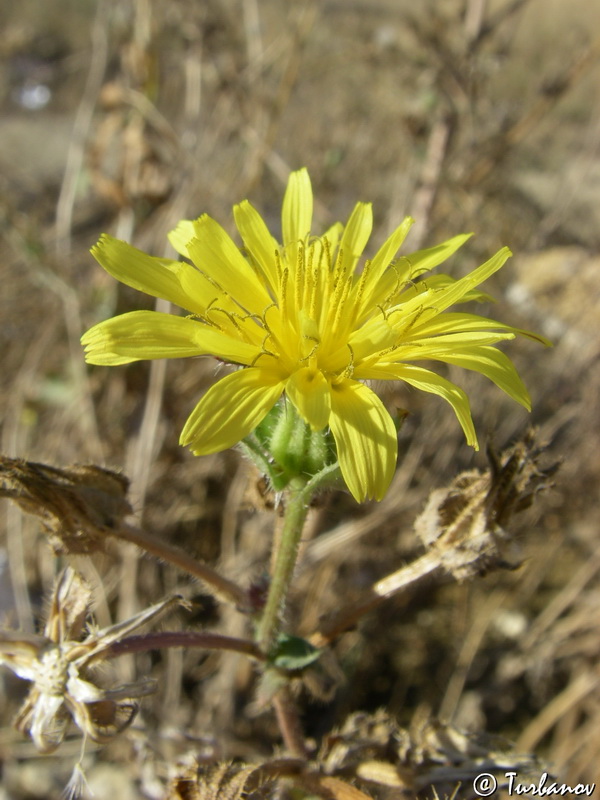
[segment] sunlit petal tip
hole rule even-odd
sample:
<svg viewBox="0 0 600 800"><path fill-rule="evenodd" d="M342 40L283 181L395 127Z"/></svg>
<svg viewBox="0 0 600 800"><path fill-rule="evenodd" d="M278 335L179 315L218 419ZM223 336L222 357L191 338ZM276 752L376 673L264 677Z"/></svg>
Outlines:
<svg viewBox="0 0 600 800"><path fill-rule="evenodd" d="M196 235L187 245L191 259L208 279L250 312L259 314L273 301L255 271L242 254L230 236L218 222L205 214L193 223Z"/></svg>
<svg viewBox="0 0 600 800"><path fill-rule="evenodd" d="M299 241L303 241L310 232L312 224L313 204L312 184L306 167L301 169L290 174L282 206L282 223L283 243L285 247L295 247ZM290 260L294 263L295 257L293 253Z"/></svg>
<svg viewBox="0 0 600 800"><path fill-rule="evenodd" d="M396 235L400 237L398 247L403 242L407 235L410 230L415 223L415 219L411 216L406 216L398 226L393 230L392 236Z"/></svg>
<svg viewBox="0 0 600 800"><path fill-rule="evenodd" d="M195 237L194 223L190 220L181 220L174 229L167 234L168 239L171 245L178 254L188 258L189 256L187 245L191 239Z"/></svg>
<svg viewBox="0 0 600 800"><path fill-rule="evenodd" d="M373 222L372 203L358 202L355 207L344 229L340 245L340 252L342 256L343 269L347 274L353 270L365 248L372 231Z"/></svg>
<svg viewBox="0 0 600 800"><path fill-rule="evenodd" d="M435 268L445 261L451 256L471 238L472 233L466 233L457 235L437 245L433 246L411 253L406 257L411 265L411 276L416 277Z"/></svg>
<svg viewBox="0 0 600 800"><path fill-rule="evenodd" d="M264 276L272 291L276 293L278 286L277 266L276 265L280 246L270 233L266 224L261 215L247 199L234 206L234 217L237 228L242 238L247 252L253 259L256 267Z"/></svg>
<svg viewBox="0 0 600 800"><path fill-rule="evenodd" d="M113 277L132 288L158 298L169 300L175 304L192 311L197 311L194 300L182 288L180 278L182 271L194 269L189 265L175 260L151 256L127 243L103 233L96 245L91 249L91 253L101 266Z"/></svg>

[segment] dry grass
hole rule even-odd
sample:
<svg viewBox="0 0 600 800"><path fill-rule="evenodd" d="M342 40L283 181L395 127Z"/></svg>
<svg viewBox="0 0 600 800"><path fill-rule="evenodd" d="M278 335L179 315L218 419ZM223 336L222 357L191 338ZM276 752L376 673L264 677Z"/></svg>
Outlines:
<svg viewBox="0 0 600 800"><path fill-rule="evenodd" d="M556 344L550 353L516 341L510 349L533 395L533 421L563 466L553 489L523 519L519 533L528 558L520 570L458 585L431 585L392 600L334 643L324 699L301 695L306 729L319 749L324 735L354 712L384 708L406 726L429 713L468 730L507 735L525 752L536 752L565 781L596 781L600 754L599 618L600 584L597 548L597 489L600 479L599 263L600 117L596 88L600 74L600 12L589 2L450 0L417 4L397 0L278 3L273 0L136 0L46 4L23 0L0 10L3 26L0 129L2 454L53 464L92 463L124 470L132 482L130 500L143 527L245 584L261 577L269 557L271 514L256 502L246 467L234 452L196 459L176 444L184 419L215 373L211 360L133 365L111 370L85 367L78 341L82 330L118 311L148 306L149 300L113 282L87 253L102 230L159 255L165 255L165 234L180 218L207 212L231 226L231 205L249 195L276 230L279 203L289 170L306 164L314 181L319 224L346 218L356 198L374 201L377 244L407 212L419 219L408 246L413 249L467 229L478 233L452 268L463 273L505 243L517 254L490 289L501 301L494 317L548 334ZM167 769L192 751L203 758L268 759L279 742L275 719L256 710L254 672L238 654L171 651L140 658L136 670L160 678L159 694L145 702L141 723L103 750L90 749L85 768L97 797L159 797ZM421 552L411 524L431 488L448 484L462 468L485 463L462 443L450 410L398 387L385 401L411 410L400 437L402 455L391 495L381 504L358 509L348 496L335 495L314 511L293 613L300 631L311 632L320 616ZM154 563L130 545L74 563L96 587L99 624L125 618L176 589L195 602L194 626L244 636L245 620L214 603L174 568ZM58 566L36 523L5 502L2 511L1 615L27 633L39 628L41 599L51 586ZM2 751L7 798L58 798L80 746L43 761L8 725L22 688L4 675ZM456 376L472 397L477 428L502 448L523 433L530 419L477 377ZM22 104L37 85L51 90L48 106L29 111Z"/></svg>

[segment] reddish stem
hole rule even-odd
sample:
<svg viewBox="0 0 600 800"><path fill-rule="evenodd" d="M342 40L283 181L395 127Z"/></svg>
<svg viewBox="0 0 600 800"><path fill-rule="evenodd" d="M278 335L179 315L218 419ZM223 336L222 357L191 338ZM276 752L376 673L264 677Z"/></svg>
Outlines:
<svg viewBox="0 0 600 800"><path fill-rule="evenodd" d="M99 658L112 658L127 654L152 650L158 650L171 647L189 647L217 650L226 650L241 653L257 660L265 661L266 657L254 642L213 633L190 631L164 631L126 637L114 643L97 654Z"/></svg>

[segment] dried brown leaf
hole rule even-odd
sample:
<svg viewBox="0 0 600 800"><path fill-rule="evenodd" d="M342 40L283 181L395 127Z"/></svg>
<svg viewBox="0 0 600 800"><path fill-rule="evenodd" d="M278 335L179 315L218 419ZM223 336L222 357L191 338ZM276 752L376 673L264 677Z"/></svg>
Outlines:
<svg viewBox="0 0 600 800"><path fill-rule="evenodd" d="M51 544L58 554L87 554L104 550L106 534L111 533L132 510L126 498L129 482L126 477L110 470L93 465L77 465L65 468L59 468L39 463L0 456L0 494L13 500L25 511L39 517L47 531Z"/></svg>

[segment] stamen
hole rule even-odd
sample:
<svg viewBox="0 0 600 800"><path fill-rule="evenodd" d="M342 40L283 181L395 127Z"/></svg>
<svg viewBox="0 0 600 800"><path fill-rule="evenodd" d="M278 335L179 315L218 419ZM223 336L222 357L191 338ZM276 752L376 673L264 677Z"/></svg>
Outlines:
<svg viewBox="0 0 600 800"><path fill-rule="evenodd" d="M308 355L300 359L300 363L309 362L311 358L315 355L318 349L320 344L320 340L318 338L306 335L302 339L315 342L314 346Z"/></svg>
<svg viewBox="0 0 600 800"><path fill-rule="evenodd" d="M422 306L414 312L411 312L412 318L408 321L406 326L399 331L397 331L398 335L405 337L410 330L414 327L425 311L430 310L437 312L435 308L428 306ZM391 310L388 314L388 319L396 313L402 313L403 311L402 307Z"/></svg>
<svg viewBox="0 0 600 800"><path fill-rule="evenodd" d="M398 270L396 261L391 261L388 268L393 270L396 276L396 282L395 286L391 291L386 297L383 302L384 305L389 305L392 301L395 296L401 291L401 286L404 285Z"/></svg>
<svg viewBox="0 0 600 800"><path fill-rule="evenodd" d="M374 354L370 358L375 362L380 360L384 356L397 350L401 345L398 343L390 346Z"/></svg>
<svg viewBox="0 0 600 800"><path fill-rule="evenodd" d="M335 328L335 321L339 318L338 308L348 282L343 280L342 257L341 249L338 254L333 272L330 272L330 282L329 293L330 299L328 303L329 307L327 318L327 327Z"/></svg>
<svg viewBox="0 0 600 800"><path fill-rule="evenodd" d="M295 305L297 311L302 307L302 303L305 285L305 257L304 244L300 241L298 245L296 264L295 285Z"/></svg>
<svg viewBox="0 0 600 800"><path fill-rule="evenodd" d="M347 302L351 289L352 280L351 276L344 282L342 282L340 294L337 304L333 324L333 329L337 330L340 320L342 316L342 312Z"/></svg>
<svg viewBox="0 0 600 800"><path fill-rule="evenodd" d="M289 268L286 267L283 271L280 290L281 296L281 305L280 310L283 323L287 320L287 288L289 276Z"/></svg>
<svg viewBox="0 0 600 800"><path fill-rule="evenodd" d="M329 273L332 267L331 254L331 246L329 241L326 237L322 237L321 241L323 245L327 261L327 267Z"/></svg>
<svg viewBox="0 0 600 800"><path fill-rule="evenodd" d="M240 315L236 315L235 312L230 312L220 307L216 306L212 306L211 311L219 312L225 315L225 316L236 329L240 334L243 334L243 330L237 321L235 317Z"/></svg>
<svg viewBox="0 0 600 800"><path fill-rule="evenodd" d="M209 313L212 310L213 304L217 302L217 298L213 298L215 299L211 300L205 311L205 319L208 324L213 326L222 332L226 332L223 326L210 318Z"/></svg>
<svg viewBox="0 0 600 800"><path fill-rule="evenodd" d="M340 248L338 251L335 262L333 266L333 270L330 271L330 274L333 280L333 291L335 292L337 287L343 279L343 250Z"/></svg>
<svg viewBox="0 0 600 800"><path fill-rule="evenodd" d="M189 319L200 322L207 325L215 328L223 332L223 328L219 324L212 320L207 317L197 314L191 313L193 314L186 315L184 319Z"/></svg>
<svg viewBox="0 0 600 800"><path fill-rule="evenodd" d="M275 348L281 355L284 353L284 349L281 344L281 343L268 324L266 318L266 313L272 308L278 308L275 304L271 304L273 305L268 306L263 313L263 325L267 332L267 337L266 335L263 341L263 347L265 342L270 338Z"/></svg>
<svg viewBox="0 0 600 800"><path fill-rule="evenodd" d="M249 367L254 367L260 358L264 356L272 357L276 359L278 358L277 355L265 349L263 349L252 361L249 365Z"/></svg>
<svg viewBox="0 0 600 800"><path fill-rule="evenodd" d="M368 275L369 274L372 262L371 260L366 260L364 264L362 272L359 279L357 287L356 292L355 304L357 308L359 307L361 302Z"/></svg>
<svg viewBox="0 0 600 800"><path fill-rule="evenodd" d="M281 257L280 253L277 248L275 251L275 263L277 276L279 284L279 287L281 287L283 278L283 270L281 262Z"/></svg>
<svg viewBox="0 0 600 800"><path fill-rule="evenodd" d="M319 298L319 288L321 284L320 277L323 267L323 257L327 257L328 240L319 239L320 247L317 263L313 265L311 276L311 293L309 307L309 316L313 319L317 320L317 306Z"/></svg>
<svg viewBox="0 0 600 800"><path fill-rule="evenodd" d="M305 268L304 287L302 301L302 308L306 309L310 306L312 298L314 277L313 276L313 267L315 243L312 241L309 246Z"/></svg>
<svg viewBox="0 0 600 800"><path fill-rule="evenodd" d="M350 352L350 363L346 367L342 373L342 377L347 378L352 378L354 371L354 352L352 346L347 342L347 346Z"/></svg>

